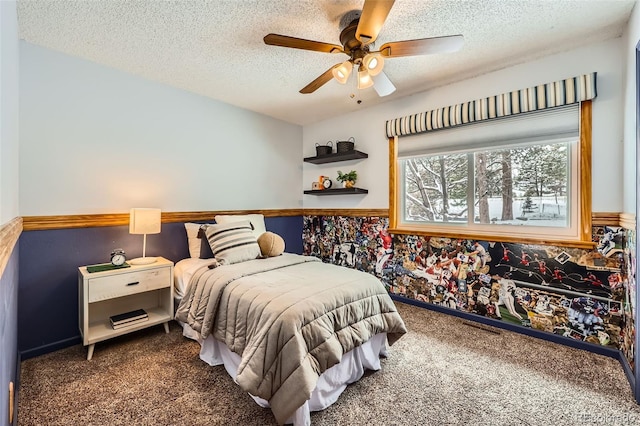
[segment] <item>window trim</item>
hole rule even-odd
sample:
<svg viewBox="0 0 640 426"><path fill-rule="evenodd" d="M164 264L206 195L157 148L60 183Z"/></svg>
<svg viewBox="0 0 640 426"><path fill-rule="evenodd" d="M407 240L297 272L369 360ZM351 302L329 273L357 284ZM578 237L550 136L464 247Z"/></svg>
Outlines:
<svg viewBox="0 0 640 426"><path fill-rule="evenodd" d="M398 195L400 191L400 174L397 151L398 136L389 138L389 229L391 233L442 237L464 239L485 240L501 242L513 242L533 244L555 245L585 248L595 248L595 243L591 241L592 237L592 190L591 175L592 153L592 100L580 101L579 114L580 119L579 128L579 140L577 166L578 201L577 205L578 211L577 238L571 238L564 236L558 238L548 235L539 238L523 235L507 236L492 232L468 231L451 227L451 231L442 230L448 226L439 224L430 230L431 225L416 225L412 226L404 224L400 225L398 210L401 204Z"/></svg>

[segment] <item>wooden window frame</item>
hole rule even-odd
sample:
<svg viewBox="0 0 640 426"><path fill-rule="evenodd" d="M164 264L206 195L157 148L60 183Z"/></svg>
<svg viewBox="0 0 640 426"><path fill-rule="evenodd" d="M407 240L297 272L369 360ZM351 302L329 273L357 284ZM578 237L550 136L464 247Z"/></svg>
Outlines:
<svg viewBox="0 0 640 426"><path fill-rule="evenodd" d="M398 199L400 179L399 174L397 148L397 137L389 139L389 229L390 233L442 237L449 238L521 243L566 246L584 248L594 248L595 244L592 240L592 185L591 178L592 150L592 100L580 102L580 117L578 159L578 235L576 239L560 238L555 238L551 235L538 238L514 235L510 236L464 231L457 228L451 231L442 231L447 225L438 224L438 229L429 230L427 225L418 225L411 227L399 226L399 214L398 210L400 203Z"/></svg>

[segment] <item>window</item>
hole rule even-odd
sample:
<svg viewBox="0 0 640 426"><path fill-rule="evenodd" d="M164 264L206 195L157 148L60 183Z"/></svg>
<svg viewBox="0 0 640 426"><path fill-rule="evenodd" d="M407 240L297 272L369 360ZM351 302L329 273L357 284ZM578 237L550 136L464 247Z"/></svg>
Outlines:
<svg viewBox="0 0 640 426"><path fill-rule="evenodd" d="M581 156L587 144L580 134L580 109L577 105L555 109L399 138L392 150L393 167L391 211L391 226L394 232L425 233L432 235L486 238L539 242L590 242L590 187L580 172ZM584 214L580 213L585 206L589 209L588 236L585 232Z"/></svg>
<svg viewBox="0 0 640 426"><path fill-rule="evenodd" d="M466 223L471 226L475 224L565 227L569 226L570 201L568 195L570 188L570 153L575 142L544 143L520 147L476 151L466 154L452 154L446 153L412 157L401 160L402 183L402 221L409 223Z"/></svg>

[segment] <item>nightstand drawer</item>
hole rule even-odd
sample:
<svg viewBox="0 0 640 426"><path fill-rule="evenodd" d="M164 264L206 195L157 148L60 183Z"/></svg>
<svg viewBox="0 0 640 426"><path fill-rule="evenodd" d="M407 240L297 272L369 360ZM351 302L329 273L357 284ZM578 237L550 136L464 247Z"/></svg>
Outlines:
<svg viewBox="0 0 640 426"><path fill-rule="evenodd" d="M166 267L114 275L98 278L90 279L88 285L88 303L129 295L143 292L166 287L170 287L172 281L171 276L171 268Z"/></svg>

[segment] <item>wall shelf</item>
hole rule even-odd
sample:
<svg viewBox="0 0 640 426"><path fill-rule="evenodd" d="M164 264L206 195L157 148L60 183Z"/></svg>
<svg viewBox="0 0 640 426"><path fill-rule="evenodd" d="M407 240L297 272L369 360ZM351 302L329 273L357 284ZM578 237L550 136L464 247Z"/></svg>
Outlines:
<svg viewBox="0 0 640 426"><path fill-rule="evenodd" d="M357 159L368 158L368 154L355 150L350 151L338 153L329 154L325 156L320 156L308 157L304 158L304 162L309 162L315 164L323 164L333 162L345 161Z"/></svg>
<svg viewBox="0 0 640 426"><path fill-rule="evenodd" d="M303 194L316 195L338 195L361 194L367 194L368 190L360 188L355 187L353 188L342 188L319 190L305 190Z"/></svg>

